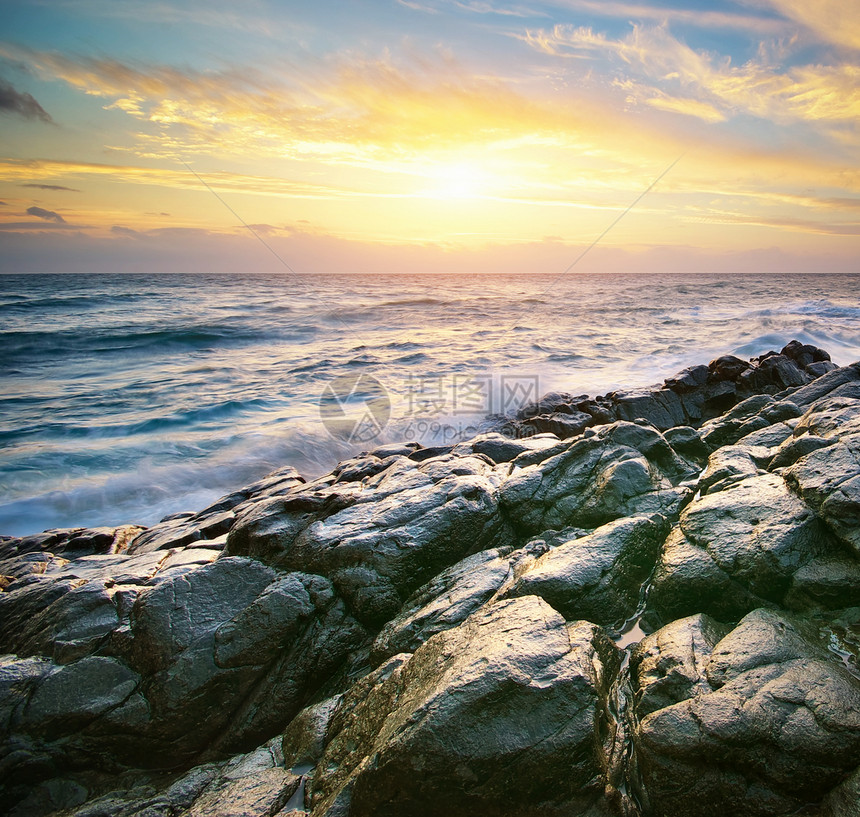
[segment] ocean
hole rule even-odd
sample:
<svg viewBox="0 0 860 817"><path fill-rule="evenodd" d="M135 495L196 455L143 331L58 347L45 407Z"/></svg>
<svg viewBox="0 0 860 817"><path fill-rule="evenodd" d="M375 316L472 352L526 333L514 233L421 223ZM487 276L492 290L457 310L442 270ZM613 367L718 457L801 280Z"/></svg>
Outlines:
<svg viewBox="0 0 860 817"><path fill-rule="evenodd" d="M308 478L327 472L340 459L388 442L411 440L440 446L484 429L486 415L512 413L520 403L554 389L589 395L654 384L683 368L729 352L748 359L795 339L825 348L841 366L860 359L860 275L416 275L31 274L0 275L0 534L19 535L56 527L152 524L171 512L195 510L280 466L293 465Z"/></svg>

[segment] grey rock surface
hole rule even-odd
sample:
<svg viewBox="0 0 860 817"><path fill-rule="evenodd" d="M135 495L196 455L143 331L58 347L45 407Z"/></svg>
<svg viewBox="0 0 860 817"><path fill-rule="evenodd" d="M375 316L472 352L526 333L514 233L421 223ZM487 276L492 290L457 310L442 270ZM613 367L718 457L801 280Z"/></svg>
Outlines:
<svg viewBox="0 0 860 817"><path fill-rule="evenodd" d="M730 355L680 373L654 389L600 396L549 394L497 431L441 448L396 443L356 455L310 483L287 467L194 513L176 514L155 526L56 530L25 537L0 537L0 793L4 811L17 817L217 817L443 815L623 817L838 817L857 814L860 714L860 363L836 369L821 349L795 342L748 362ZM550 422L555 433L533 433Z"/></svg>

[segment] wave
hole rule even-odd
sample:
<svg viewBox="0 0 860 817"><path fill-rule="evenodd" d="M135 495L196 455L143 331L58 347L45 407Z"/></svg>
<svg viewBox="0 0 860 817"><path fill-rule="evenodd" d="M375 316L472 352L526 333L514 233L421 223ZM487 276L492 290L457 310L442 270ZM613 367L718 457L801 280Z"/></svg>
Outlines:
<svg viewBox="0 0 860 817"><path fill-rule="evenodd" d="M385 301L379 304L380 307L403 306L422 306L445 305L457 302L460 299L451 300L441 299L430 297L421 297L419 298L408 298Z"/></svg>

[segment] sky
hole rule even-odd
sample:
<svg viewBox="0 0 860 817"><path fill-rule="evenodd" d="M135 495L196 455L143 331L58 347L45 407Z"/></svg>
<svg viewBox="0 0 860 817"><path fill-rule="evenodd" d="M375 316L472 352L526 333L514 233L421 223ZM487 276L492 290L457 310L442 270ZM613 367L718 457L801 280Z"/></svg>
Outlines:
<svg viewBox="0 0 860 817"><path fill-rule="evenodd" d="M270 0L3 0L0 39L0 271L458 272L807 272L859 272L860 262L860 2L855 0L755 0L653 3L618 0L401 0L286 2Z"/></svg>

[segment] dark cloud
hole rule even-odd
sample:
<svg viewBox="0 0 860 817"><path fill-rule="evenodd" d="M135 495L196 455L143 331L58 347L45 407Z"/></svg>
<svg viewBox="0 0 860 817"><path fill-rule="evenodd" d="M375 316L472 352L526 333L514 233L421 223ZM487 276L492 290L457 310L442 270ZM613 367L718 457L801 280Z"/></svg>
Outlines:
<svg viewBox="0 0 860 817"><path fill-rule="evenodd" d="M47 210L37 206L32 206L27 209L27 214L37 217L46 221L52 221L58 223L65 223L65 219L56 212Z"/></svg>
<svg viewBox="0 0 860 817"><path fill-rule="evenodd" d="M67 187L67 186L47 184L28 183L20 185L23 187L52 191L82 192L79 189Z"/></svg>
<svg viewBox="0 0 860 817"><path fill-rule="evenodd" d="M111 226L111 233L127 237L138 239L147 237L145 235L133 229L118 225Z"/></svg>
<svg viewBox="0 0 860 817"><path fill-rule="evenodd" d="M10 222L0 221L0 231L7 232L26 232L52 230L80 230L80 225L71 225L65 222L59 223L50 221L46 222Z"/></svg>
<svg viewBox="0 0 860 817"><path fill-rule="evenodd" d="M45 122L53 122L52 118L30 94L17 91L13 86L4 79L0 78L0 112L13 113L28 119L39 119Z"/></svg>

